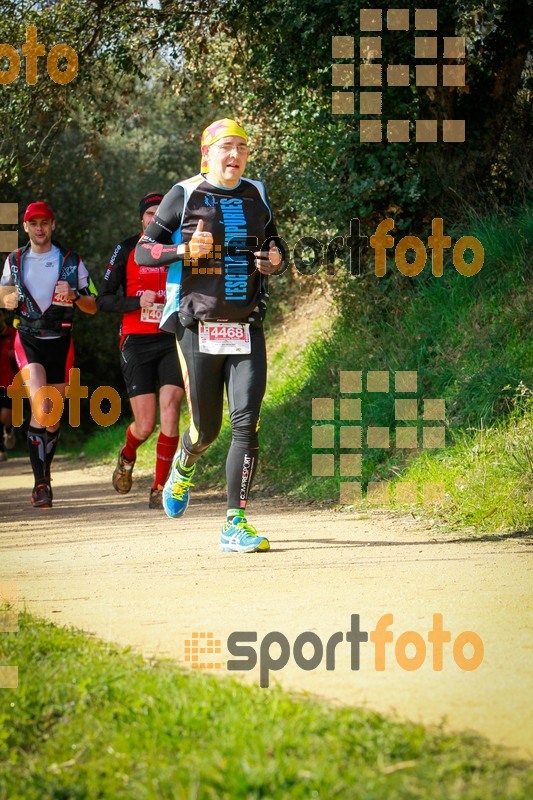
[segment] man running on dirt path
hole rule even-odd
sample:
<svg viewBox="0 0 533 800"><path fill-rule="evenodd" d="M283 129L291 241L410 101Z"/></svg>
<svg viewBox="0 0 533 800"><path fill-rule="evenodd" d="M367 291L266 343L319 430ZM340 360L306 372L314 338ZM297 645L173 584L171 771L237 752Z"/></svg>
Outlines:
<svg viewBox="0 0 533 800"><path fill-rule="evenodd" d="M149 498L149 508L162 509L162 493L179 441L179 418L181 402L184 394L183 383L174 337L158 328L166 297L167 267L156 269L139 266L135 260L135 248L142 234L138 233L117 245L101 283L97 304L99 311L122 313L119 344L122 371L134 418L126 432L126 442L119 452L117 464L111 482L118 493L125 494L131 490L132 476L138 447L152 434L156 424L157 400L156 389L159 384L160 431L157 439L155 471ZM163 195L158 193L150 193L141 199L139 209L143 232L152 221Z"/></svg>
<svg viewBox="0 0 533 800"><path fill-rule="evenodd" d="M163 492L164 509L169 517L178 518L186 511L196 462L218 436L222 419L224 388L227 394L232 430L232 442L226 459L227 515L220 534L220 550L227 552L252 552L269 550L269 542L246 520L245 513L249 491L257 465L259 448L258 433L260 409L266 385L266 352L262 322L268 302L268 276L280 268L283 254L264 186L261 182L242 178L249 152L247 135L238 122L222 118L204 129L201 142L201 173L174 186L166 195L136 249L137 262L154 267L170 264L166 303L161 323L163 328L175 334L188 397L191 422L184 435Z"/></svg>
<svg viewBox="0 0 533 800"><path fill-rule="evenodd" d="M46 425L43 414L50 414L53 407L49 398L45 399L40 407L35 402L36 393L44 387L54 387L64 399L71 368L74 362L74 348L71 334L75 307L89 314L96 313L96 294L85 265L78 254L51 240L55 225L55 212L44 202L33 202L28 205L23 218L23 226L30 240L26 246L11 253L6 260L0 285L17 287L15 291L5 295L3 301L5 308L16 311L19 319L15 340L15 352L16 360L30 394L32 413L28 430L29 455L34 477L34 486L31 499L33 507L46 508L52 507L51 466L59 438L60 418L53 424Z"/></svg>

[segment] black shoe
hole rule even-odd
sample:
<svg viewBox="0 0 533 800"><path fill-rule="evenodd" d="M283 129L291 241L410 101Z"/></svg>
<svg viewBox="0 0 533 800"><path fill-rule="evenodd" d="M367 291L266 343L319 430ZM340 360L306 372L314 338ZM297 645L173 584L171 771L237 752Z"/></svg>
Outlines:
<svg viewBox="0 0 533 800"><path fill-rule="evenodd" d="M10 428L4 427L3 439L5 450L12 450L15 445L15 431L13 426L8 427Z"/></svg>
<svg viewBox="0 0 533 800"><path fill-rule="evenodd" d="M46 474L45 477L44 482L48 484L49 491L50 495L50 499L53 500L53 490L51 485L52 481L50 474Z"/></svg>
<svg viewBox="0 0 533 800"><path fill-rule="evenodd" d="M150 490L149 504L148 505L150 509L163 509L163 499L162 495L163 491L163 485L158 485L157 487Z"/></svg>
<svg viewBox="0 0 533 800"><path fill-rule="evenodd" d="M40 508L48 508L52 507L52 493L50 485L43 481L36 484L32 492L32 496L31 500L33 507Z"/></svg>

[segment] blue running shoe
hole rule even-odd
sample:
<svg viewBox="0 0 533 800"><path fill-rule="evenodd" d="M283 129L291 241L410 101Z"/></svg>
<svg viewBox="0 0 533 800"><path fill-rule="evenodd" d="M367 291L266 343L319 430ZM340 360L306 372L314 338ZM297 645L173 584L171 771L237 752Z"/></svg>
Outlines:
<svg viewBox="0 0 533 800"><path fill-rule="evenodd" d="M221 531L220 550L223 552L267 552L270 548L269 541L264 537L258 535L257 530L243 517L237 516L230 522L226 522L223 526Z"/></svg>
<svg viewBox="0 0 533 800"><path fill-rule="evenodd" d="M175 519L181 517L185 512L189 503L189 490L194 484L190 481L194 474L194 466L189 476L182 476L178 471L177 466L178 457L176 456L169 476L164 486L162 495L163 503L163 507L168 517Z"/></svg>

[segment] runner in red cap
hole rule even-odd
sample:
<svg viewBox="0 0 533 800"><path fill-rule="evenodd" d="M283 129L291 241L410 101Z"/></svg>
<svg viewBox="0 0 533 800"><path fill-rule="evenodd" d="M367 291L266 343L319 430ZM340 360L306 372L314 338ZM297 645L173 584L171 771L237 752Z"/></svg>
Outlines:
<svg viewBox="0 0 533 800"><path fill-rule="evenodd" d="M19 369L27 368L30 377L26 380L32 403L32 415L28 431L29 454L35 481L32 497L33 506L43 508L52 506L51 467L59 436L59 423L44 427L35 416L33 402L37 391L43 387L55 387L63 398L74 356L71 332L75 305L88 314L96 314L96 301L88 272L79 255L52 241L52 235L55 228L55 214L45 202L34 202L27 207L23 219L23 226L30 240L26 246L11 253L6 260L0 285L16 287L16 290L4 296L3 303L6 308L17 311L18 323L15 341L15 355ZM50 411L49 400L44 400L42 411Z"/></svg>
<svg viewBox="0 0 533 800"><path fill-rule="evenodd" d="M52 209L44 202L38 201L28 205L23 218L23 222L25 223L35 218L40 217L43 219L54 220L55 218Z"/></svg>
<svg viewBox="0 0 533 800"><path fill-rule="evenodd" d="M149 508L162 509L162 493L179 441L179 414L184 391L174 336L161 330L159 324L166 297L167 267L156 269L139 266L134 259L135 248L142 234L138 233L117 245L101 283L97 304L99 311L122 313L119 344L122 370L134 418L126 432L126 440L118 455L118 461L112 477L113 486L119 494L128 494L132 485L132 474L138 447L149 438L156 425L157 401L156 389L159 385L160 430L156 446L156 464L149 500ZM152 221L163 195L158 193L150 193L141 199L139 209L143 232Z"/></svg>

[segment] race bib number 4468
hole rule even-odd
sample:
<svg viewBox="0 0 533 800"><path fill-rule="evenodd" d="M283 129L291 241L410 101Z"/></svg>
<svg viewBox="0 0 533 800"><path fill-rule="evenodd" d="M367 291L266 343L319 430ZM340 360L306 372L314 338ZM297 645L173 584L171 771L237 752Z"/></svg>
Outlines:
<svg viewBox="0 0 533 800"><path fill-rule="evenodd" d="M248 323L237 323L199 322L199 348L201 352L217 355L222 354L249 354L251 351L251 343L249 325Z"/></svg>

